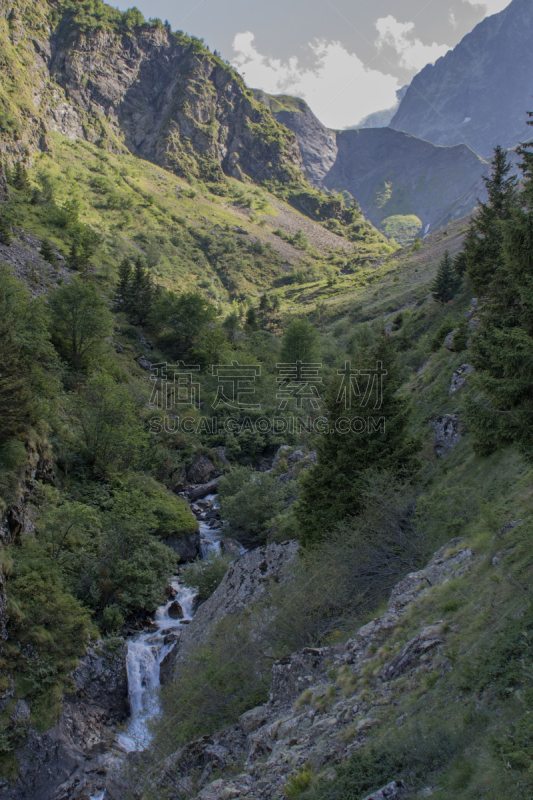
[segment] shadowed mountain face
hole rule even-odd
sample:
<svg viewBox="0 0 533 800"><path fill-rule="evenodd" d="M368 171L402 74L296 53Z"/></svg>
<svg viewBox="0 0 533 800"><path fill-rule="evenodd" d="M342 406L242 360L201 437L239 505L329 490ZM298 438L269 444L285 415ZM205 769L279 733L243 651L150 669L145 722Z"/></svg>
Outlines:
<svg viewBox="0 0 533 800"><path fill-rule="evenodd" d="M392 127L440 145L466 144L485 158L490 157L497 143L509 149L532 135L526 124L526 112L533 109L533 3L529 0L514 0L505 10L484 20L451 51L432 65L428 65L415 77L391 123Z"/></svg>
<svg viewBox="0 0 533 800"><path fill-rule="evenodd" d="M0 79L0 149L14 155L49 148L47 133L54 130L73 140L84 139L114 150L127 147L131 152L183 175L214 181L224 173L237 178L246 175L257 181L289 181L301 172L301 159L294 136L275 121L262 104L256 102L238 74L196 39L169 30L160 23L145 23L136 11L123 15L107 6L97 6L93 17L88 6L45 0L22 3L0 0L0 48L4 65Z"/></svg>
<svg viewBox="0 0 533 800"><path fill-rule="evenodd" d="M373 224L385 229L390 217L419 217L421 229L439 227L470 212L477 204L477 198L485 199L485 191L481 176L489 171L487 163L466 146L439 147L410 135L387 128L348 130L336 133L324 127L304 102L289 98L269 98L269 104L278 121L282 122L296 134L308 176L316 186L338 191L346 190L357 199L365 215Z"/></svg>
<svg viewBox="0 0 533 800"><path fill-rule="evenodd" d="M464 145L451 148L434 146L430 143L388 128L345 131L337 136L338 152L336 161L323 180L323 185L329 189L345 189L355 196L369 219L378 226L392 216L417 215L424 226L439 227L470 212L476 205L478 195L482 195L484 187L480 177L488 165Z"/></svg>

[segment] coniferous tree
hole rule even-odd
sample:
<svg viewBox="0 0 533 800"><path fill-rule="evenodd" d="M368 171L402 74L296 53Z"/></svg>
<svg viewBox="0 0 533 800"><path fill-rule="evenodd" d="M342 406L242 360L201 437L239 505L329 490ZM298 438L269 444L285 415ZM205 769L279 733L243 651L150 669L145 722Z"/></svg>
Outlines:
<svg viewBox="0 0 533 800"><path fill-rule="evenodd" d="M502 253L497 269L489 286L488 297L482 309L481 323L472 343L472 362L478 372L471 383L476 392L467 399L467 412L477 451L485 455L501 445L515 443L528 459L533 460L533 154L526 144L520 148L524 186L520 199L510 210L508 218L502 225Z"/></svg>
<svg viewBox="0 0 533 800"><path fill-rule="evenodd" d="M28 192L30 188L30 184L28 176L27 171L22 162L18 161L15 167L13 179L13 184L16 189L24 192Z"/></svg>
<svg viewBox="0 0 533 800"><path fill-rule="evenodd" d="M11 245L12 239L11 228L5 216L0 216L0 244L7 246Z"/></svg>
<svg viewBox="0 0 533 800"><path fill-rule="evenodd" d="M511 174L512 166L505 151L499 145L495 150L491 165L491 175L483 178L488 192L488 202L480 204L480 210L476 217L472 219L469 232L465 242L464 251L467 274L475 290L485 296L496 272L501 264L502 258L503 234L502 223L510 219L512 208L516 205L518 180Z"/></svg>
<svg viewBox="0 0 533 800"><path fill-rule="evenodd" d="M128 311L128 302L130 294L132 275L132 265L130 259L125 257L119 265L119 279L116 290L115 303L115 307L119 310Z"/></svg>
<svg viewBox="0 0 533 800"><path fill-rule="evenodd" d="M432 294L434 299L439 302L444 304L452 300L459 288L461 281L455 270L453 261L447 249L440 263L435 281L432 287Z"/></svg>
<svg viewBox="0 0 533 800"><path fill-rule="evenodd" d="M354 365L364 373L367 366L381 365L382 376L369 372L371 384L365 376L343 376L330 387L326 401L327 430L321 435L317 443L317 464L302 475L300 497L296 506L296 516L300 532L299 539L305 547L327 537L327 532L340 522L363 512L365 505L365 492L370 476L376 471L389 471L401 479L410 478L418 469L417 452L421 443L408 433L410 407L407 400L396 393L400 384L392 342L384 333L373 349L365 352L365 363ZM370 388L369 403L360 405ZM379 391L380 407L375 409ZM349 395L354 402L347 402Z"/></svg>
<svg viewBox="0 0 533 800"><path fill-rule="evenodd" d="M249 331L253 331L257 330L258 326L256 308L252 307L247 310L245 321L246 326Z"/></svg>
<svg viewBox="0 0 533 800"><path fill-rule="evenodd" d="M41 245L40 254L44 260L53 266L57 266L57 258L50 242L48 239L43 239Z"/></svg>
<svg viewBox="0 0 533 800"><path fill-rule="evenodd" d="M133 323L141 325L146 322L151 312L153 296L153 288L149 273L143 264L141 259L137 258L135 264L126 300L128 312Z"/></svg>

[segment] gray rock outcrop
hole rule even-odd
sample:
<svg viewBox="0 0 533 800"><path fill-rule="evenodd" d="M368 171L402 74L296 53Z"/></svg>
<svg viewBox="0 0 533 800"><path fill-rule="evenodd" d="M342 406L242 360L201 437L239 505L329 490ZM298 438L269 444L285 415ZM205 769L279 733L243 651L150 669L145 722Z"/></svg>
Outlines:
<svg viewBox="0 0 533 800"><path fill-rule="evenodd" d="M457 414L452 415L448 414L436 420L434 424L434 450L436 455L441 458L445 457L461 439L460 427L459 422L459 418Z"/></svg>
<svg viewBox="0 0 533 800"><path fill-rule="evenodd" d="M284 788L290 776L310 763L318 771L346 759L363 744L370 730L382 724L393 701L390 682L401 676L417 685L424 676L450 669L444 650L448 628L439 622L423 627L402 646L402 621L432 588L450 579L460 580L472 569L477 560L473 551L456 539L437 552L426 568L408 575L393 589L385 614L364 625L346 644L335 647L307 648L278 661L273 667L271 689L268 702L243 714L235 724L215 734L190 743L169 757L152 777L153 784L160 792L178 796L186 787L196 800L220 800L224 798L247 798L255 800L280 800L286 797ZM369 673L369 666L384 643L395 640L397 630L399 643L369 687L362 694L355 688L358 680ZM407 796L406 788L401 781L393 781L366 800L390 800ZM227 597L247 597L237 586ZM201 776L194 795L190 775ZM240 764L240 773L235 775L235 765ZM215 771L223 775L213 780Z"/></svg>
<svg viewBox="0 0 533 800"><path fill-rule="evenodd" d="M262 597L272 579L279 582L291 561L295 558L298 547L297 541L284 544L272 544L251 550L232 563L222 581L216 590L198 609L193 620L181 634L178 656L180 662L188 653L204 639L215 622L229 615L243 610Z"/></svg>
<svg viewBox="0 0 533 800"><path fill-rule="evenodd" d="M3 800L85 800L93 792L100 792L104 787L106 766L115 759L111 752L104 756L104 744L110 746L115 727L127 718L129 711L126 665L126 648L123 640L115 640L116 647L100 642L89 648L72 674L72 693L64 696L62 713L57 726L41 734L29 726L26 744L17 751L20 767L19 775L14 782L0 781L0 795ZM17 713L20 720L28 722L29 710L17 704Z"/></svg>
<svg viewBox="0 0 533 800"><path fill-rule="evenodd" d="M54 3L32 3L32 13L11 27L25 60L28 88L33 100L30 116L20 121L21 135L16 139L12 136L2 147L10 160L48 148L49 132L55 131L72 140L84 139L116 151L126 146L132 153L185 176L213 180L225 173L231 177L286 181L303 167L295 136L275 121L265 107L255 101L238 74L218 56L183 34L174 34L166 27L148 23L129 27L120 18L104 27L84 23L70 10L58 9ZM13 6L5 0L0 0L0 15L7 18Z"/></svg>

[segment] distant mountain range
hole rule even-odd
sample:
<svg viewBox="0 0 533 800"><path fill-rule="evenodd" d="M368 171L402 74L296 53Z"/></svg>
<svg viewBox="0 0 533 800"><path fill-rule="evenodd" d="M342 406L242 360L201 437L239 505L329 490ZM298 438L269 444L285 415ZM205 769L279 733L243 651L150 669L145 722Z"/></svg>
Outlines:
<svg viewBox="0 0 533 800"><path fill-rule="evenodd" d="M303 100L285 96L275 97L257 93L277 119L296 134L307 174L314 185L331 190L348 191L357 199L369 220L387 234L405 227L404 237L412 238L419 218L419 233L441 226L473 210L479 199L485 200L485 188L481 177L489 171L488 162L497 143L511 150L520 142L531 139L533 131L526 123L528 110L533 110L533 0L514 0L505 10L484 20L451 51L432 65L427 65L401 93L399 107L371 115L356 129L334 132L322 125Z"/></svg>
<svg viewBox="0 0 533 800"><path fill-rule="evenodd" d="M468 213L476 206L478 196L484 198L484 186L481 176L488 171L488 164L465 145L441 147L390 128L372 128L334 132L323 126L303 100L285 96L273 96L256 93L270 108L276 119L295 133L309 179L316 186L332 190L347 191L357 199L366 217L390 236L390 226L402 229L402 217L410 232L407 238L443 225Z"/></svg>
<svg viewBox="0 0 533 800"><path fill-rule="evenodd" d="M487 159L497 144L510 149L519 142L530 138L533 132L526 124L526 111L533 110L533 0L513 0L505 10L484 20L453 49L433 65L426 66L413 80L390 125L394 129L404 131L438 145L465 144Z"/></svg>

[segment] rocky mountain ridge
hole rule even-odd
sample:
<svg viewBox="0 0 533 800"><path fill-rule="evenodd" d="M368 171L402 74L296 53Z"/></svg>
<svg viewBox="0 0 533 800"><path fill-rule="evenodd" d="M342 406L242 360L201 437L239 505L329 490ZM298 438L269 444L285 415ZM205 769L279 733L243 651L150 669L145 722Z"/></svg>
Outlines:
<svg viewBox="0 0 533 800"><path fill-rule="evenodd" d="M453 49L437 60L434 65L428 65L415 77L390 124L392 128L409 133L438 145L448 146L465 144L485 158L489 158L497 143L506 148L512 148L520 142L531 138L531 133L526 124L526 112L533 108L533 55L530 44L533 27L533 6L529 0L514 0L502 12L486 18Z"/></svg>
<svg viewBox="0 0 533 800"><path fill-rule="evenodd" d="M440 227L471 212L477 204L478 197L485 200L485 189L482 179L487 170L487 163L466 146L438 147L414 136L388 128L373 128L335 132L327 129L317 118L305 103L294 98L274 97L257 93L270 106L277 120L296 133L304 165L311 183L318 187L333 191L347 191L356 198L367 218L378 227L389 217L414 215L419 218L421 230Z"/></svg>
<svg viewBox="0 0 533 800"><path fill-rule="evenodd" d="M0 43L7 65L0 91L4 109L0 135L0 151L17 156L25 151L50 148L48 132L54 130L73 140L84 139L112 149L128 148L132 153L182 174L215 181L222 173L241 179L244 174L257 181L287 181L301 173L301 159L294 136L276 122L264 107L256 102L236 72L199 42L160 25L138 22L126 29L117 29L117 24L103 24L99 18L85 24L71 4L46 0L13 4L2 0L0 7ZM13 89L21 89L18 107L13 101Z"/></svg>

